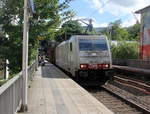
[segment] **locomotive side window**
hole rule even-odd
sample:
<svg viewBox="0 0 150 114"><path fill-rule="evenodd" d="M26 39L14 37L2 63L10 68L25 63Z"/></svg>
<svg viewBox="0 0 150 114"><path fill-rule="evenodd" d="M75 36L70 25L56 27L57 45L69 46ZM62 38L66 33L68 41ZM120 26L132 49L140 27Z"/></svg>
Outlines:
<svg viewBox="0 0 150 114"><path fill-rule="evenodd" d="M70 51L72 51L72 43L70 43Z"/></svg>

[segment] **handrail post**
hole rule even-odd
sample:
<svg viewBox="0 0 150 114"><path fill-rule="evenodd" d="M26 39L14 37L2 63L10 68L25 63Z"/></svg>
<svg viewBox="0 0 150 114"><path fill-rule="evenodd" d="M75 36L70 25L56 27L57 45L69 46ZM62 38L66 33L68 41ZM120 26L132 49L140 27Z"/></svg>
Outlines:
<svg viewBox="0 0 150 114"><path fill-rule="evenodd" d="M9 65L8 67L9 63L8 59L6 59L5 63L4 67L5 65L5 70L4 79L7 80L8 80L9 76Z"/></svg>

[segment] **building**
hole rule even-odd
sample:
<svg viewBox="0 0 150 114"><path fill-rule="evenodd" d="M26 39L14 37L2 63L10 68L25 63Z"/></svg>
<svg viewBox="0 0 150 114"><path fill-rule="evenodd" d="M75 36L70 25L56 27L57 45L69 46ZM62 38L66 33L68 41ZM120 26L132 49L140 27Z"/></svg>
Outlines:
<svg viewBox="0 0 150 114"><path fill-rule="evenodd" d="M142 9L135 12L136 13L141 14L141 24L140 39L140 58L143 59L150 59L150 5Z"/></svg>

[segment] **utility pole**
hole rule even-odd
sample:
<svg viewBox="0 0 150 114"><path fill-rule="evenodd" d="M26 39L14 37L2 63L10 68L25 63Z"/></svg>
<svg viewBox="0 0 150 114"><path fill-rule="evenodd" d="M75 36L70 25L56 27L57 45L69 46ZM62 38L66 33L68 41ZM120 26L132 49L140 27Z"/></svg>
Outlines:
<svg viewBox="0 0 150 114"><path fill-rule="evenodd" d="M109 40L112 41L112 34L113 26L112 25L108 25L108 28Z"/></svg>
<svg viewBox="0 0 150 114"><path fill-rule="evenodd" d="M24 0L24 19L23 34L23 52L22 57L23 55L22 63L22 67L23 83L23 97L22 106L21 110L24 112L27 111L27 89L28 73L28 42L29 34L28 36L29 32L29 19L28 4L28 0Z"/></svg>
<svg viewBox="0 0 150 114"><path fill-rule="evenodd" d="M110 26L110 41L112 41L112 26Z"/></svg>

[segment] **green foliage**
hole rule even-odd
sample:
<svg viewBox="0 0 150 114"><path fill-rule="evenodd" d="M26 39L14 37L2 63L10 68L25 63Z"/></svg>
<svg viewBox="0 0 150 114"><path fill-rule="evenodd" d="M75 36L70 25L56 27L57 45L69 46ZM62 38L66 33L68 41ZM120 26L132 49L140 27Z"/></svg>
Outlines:
<svg viewBox="0 0 150 114"><path fill-rule="evenodd" d="M121 20L118 20L112 23L110 23L109 27L110 25L110 30L109 28L110 31L109 38L111 38L111 40L128 40L129 35L127 30L126 29L121 27Z"/></svg>
<svg viewBox="0 0 150 114"><path fill-rule="evenodd" d="M109 24L108 28L105 28L102 32L101 30L101 34L103 34L107 36L110 40L114 40L120 43L116 44L118 45L113 45L111 51L112 49L112 56L113 58L128 59L137 59L138 57L139 44L135 41L139 41L140 24L136 24L130 27L126 28L121 27L121 21L119 20L116 21Z"/></svg>
<svg viewBox="0 0 150 114"><path fill-rule="evenodd" d="M109 39L114 40L120 41L122 40L135 41L139 41L140 37L139 39L140 35L139 37L140 28L140 24L136 24L130 27L126 28L121 27L121 20L118 20L109 24L108 28L105 28L102 32L101 30L101 34L105 34Z"/></svg>
<svg viewBox="0 0 150 114"><path fill-rule="evenodd" d="M136 42L132 42L120 41L117 45L113 45L111 49L112 53L112 57L114 58L123 59L138 59L138 50L139 44Z"/></svg>
<svg viewBox="0 0 150 114"><path fill-rule="evenodd" d="M129 34L129 40L134 40L139 41L140 37L140 24L136 23L138 24L136 24L132 26L127 29Z"/></svg>
<svg viewBox="0 0 150 114"><path fill-rule="evenodd" d="M83 29L80 23L76 21L68 20L70 21L65 22L62 26L62 28L58 31L57 32L56 40L60 42L65 40L69 39L71 35L75 35L82 34L83 33Z"/></svg>
<svg viewBox="0 0 150 114"><path fill-rule="evenodd" d="M6 58L10 60L10 65L9 65L11 73L16 73L21 70L22 62L22 50L23 20L23 0L19 1L15 0L1 0L0 3L1 3L0 8L0 55L2 58ZM67 4L72 0L65 0L61 3L57 0L34 0L36 8L36 14L37 20L30 19L30 23L29 44L29 63L33 63L32 62L35 58L37 54L37 49L39 44L38 39L38 37L42 37L45 39L54 39L56 30L60 25L61 22L68 18L72 17L74 13L72 11L68 10L69 5Z"/></svg>
<svg viewBox="0 0 150 114"><path fill-rule="evenodd" d="M55 38L55 33L57 29L57 27L58 29L61 23L62 22L69 18L73 18L71 17L74 16L74 12L68 9L69 5L67 4L72 0L65 0L61 3L58 2L58 0L35 0L36 10L36 14L38 18L39 19L35 22L32 22L32 23L34 26L34 32L35 30L37 34L35 35L38 36L45 38L43 39L47 39L51 40Z"/></svg>

